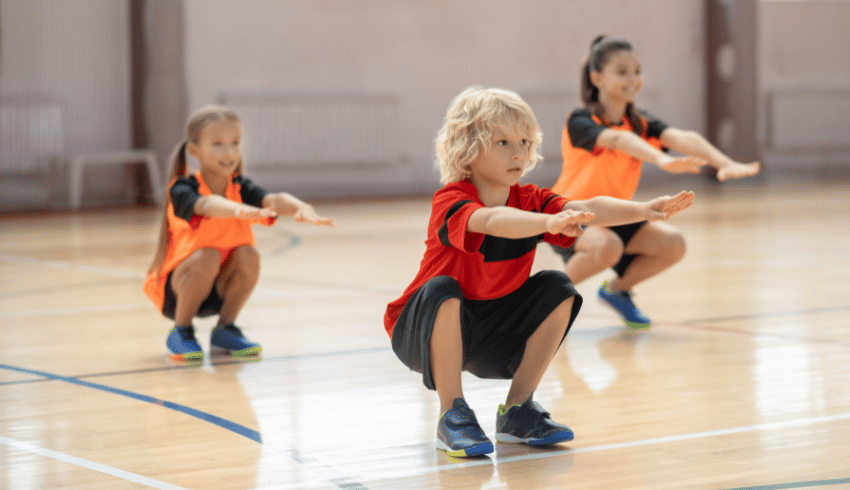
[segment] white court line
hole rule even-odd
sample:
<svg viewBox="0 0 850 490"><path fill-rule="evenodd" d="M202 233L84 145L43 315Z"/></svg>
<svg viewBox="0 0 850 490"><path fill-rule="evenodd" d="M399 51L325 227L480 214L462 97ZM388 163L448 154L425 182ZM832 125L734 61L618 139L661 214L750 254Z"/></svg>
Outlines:
<svg viewBox="0 0 850 490"><path fill-rule="evenodd" d="M636 441L570 449L559 451L541 452L509 457L445 465L437 465L372 476L362 476L358 479L366 484L370 481L395 478L417 476L434 472L451 470L483 465L502 464L520 461L534 460L568 455L634 447L662 443L675 442L687 440L764 430L773 430L791 428L850 419L850 413L836 415L797 420L718 430Z"/></svg>
<svg viewBox="0 0 850 490"><path fill-rule="evenodd" d="M11 447L57 460L93 470L135 483L147 486L151 488L166 490L189 490L184 487L174 485L108 466L59 452L37 446L29 443L0 436L0 443Z"/></svg>

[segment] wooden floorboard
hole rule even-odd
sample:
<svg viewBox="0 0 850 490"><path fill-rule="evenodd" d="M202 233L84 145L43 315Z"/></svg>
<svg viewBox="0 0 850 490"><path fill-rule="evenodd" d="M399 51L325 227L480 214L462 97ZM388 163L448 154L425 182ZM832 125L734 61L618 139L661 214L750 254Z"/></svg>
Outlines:
<svg viewBox="0 0 850 490"><path fill-rule="evenodd" d="M0 489L438 489L617 489L850 488L850 253L850 187L846 184L764 183L698 188L695 206L669 222L684 232L689 249L682 263L637 287L635 300L655 321L649 332L629 331L593 297L606 272L578 285L586 300L577 322L544 377L534 398L575 431L575 441L542 449L500 443L490 457L453 459L434 448L439 402L395 357L381 323L384 307L399 295L418 269L430 206L428 197L316 203L319 212L337 219L339 229L324 229L281 220L274 228L254 228L262 258L261 280L239 320L248 335L264 345L263 358L246 361L215 354L198 364L178 364L166 358L164 340L170 326L144 297L140 286L156 237L160 211L136 209L0 217ZM505 397L510 382L478 379L464 374L465 394L487 433L493 437L496 407ZM562 267L559 258L545 246L539 248L534 270ZM200 343L207 351L212 320L197 322Z"/></svg>

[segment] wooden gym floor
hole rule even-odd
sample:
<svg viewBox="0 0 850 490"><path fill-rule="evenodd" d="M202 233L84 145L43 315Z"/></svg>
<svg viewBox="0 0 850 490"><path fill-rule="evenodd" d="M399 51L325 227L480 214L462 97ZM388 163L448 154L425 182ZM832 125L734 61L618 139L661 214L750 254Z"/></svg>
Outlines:
<svg viewBox="0 0 850 490"><path fill-rule="evenodd" d="M578 285L586 303L571 334L557 354L534 397L577 433L573 442L544 449L498 444L494 455L472 459L452 459L434 448L438 398L395 358L381 324L385 305L399 295L419 267L430 202L427 197L376 201L315 203L320 213L337 218L339 229L311 227L283 219L274 228L255 228L263 268L259 285L239 319L247 334L265 347L262 358L250 362L217 355L197 365L169 361L163 342L170 326L144 297L140 285L154 242L161 212L143 209L0 217L0 488L7 489L477 489L699 489L850 488L850 276L850 187L846 184L739 184L698 187L695 206L670 221L687 236L688 253L680 265L636 288L636 301L655 321L651 331L633 333L593 298L607 272ZM488 435L493 436L496 408L507 392L508 383L464 376L466 396ZM559 259L545 246L539 248L535 269L560 267ZM197 322L200 343L207 350L211 320Z"/></svg>

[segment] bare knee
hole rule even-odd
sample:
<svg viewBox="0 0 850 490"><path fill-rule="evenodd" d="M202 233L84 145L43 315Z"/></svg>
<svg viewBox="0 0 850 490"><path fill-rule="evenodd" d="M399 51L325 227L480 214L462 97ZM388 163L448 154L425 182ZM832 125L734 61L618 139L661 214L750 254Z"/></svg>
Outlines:
<svg viewBox="0 0 850 490"><path fill-rule="evenodd" d="M220 271L220 256L217 250L209 248L201 248L194 252L182 262L175 270L176 274L175 280L178 284L187 281L192 284L201 283L212 283Z"/></svg>
<svg viewBox="0 0 850 490"><path fill-rule="evenodd" d="M258 250L252 245L243 245L238 247L233 251L231 259L232 264L235 273L242 274L249 277L258 277L260 270L260 255Z"/></svg>
<svg viewBox="0 0 850 490"><path fill-rule="evenodd" d="M684 237L680 232L676 231L669 234L664 241L664 255L671 264L679 262L684 256L686 252L686 243Z"/></svg>
<svg viewBox="0 0 850 490"><path fill-rule="evenodd" d="M624 252L624 245L621 239L613 232L606 230L596 249L591 251L599 265L600 270L611 268L619 262Z"/></svg>

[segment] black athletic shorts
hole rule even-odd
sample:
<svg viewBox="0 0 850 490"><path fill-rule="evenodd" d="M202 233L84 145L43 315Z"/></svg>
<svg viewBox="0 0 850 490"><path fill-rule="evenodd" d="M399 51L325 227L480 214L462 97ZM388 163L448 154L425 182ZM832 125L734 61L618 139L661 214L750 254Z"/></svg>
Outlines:
<svg viewBox="0 0 850 490"><path fill-rule="evenodd" d="M624 225L609 227L609 229L616 233L620 238L625 248L640 228L649 222L646 221L636 222ZM628 254L624 253L618 263L611 268L622 278L627 268L638 255L636 254ZM563 258L565 264L575 252L574 248L575 242L572 246L565 248L550 244L555 252Z"/></svg>
<svg viewBox="0 0 850 490"><path fill-rule="evenodd" d="M474 300L464 299L458 282L450 276L437 276L425 283L409 299L392 329L393 350L402 362L412 370L423 374L423 384L431 390L435 389L431 368L430 343L435 319L439 308L446 299L457 298L461 301L461 324L463 347L463 369L481 378L494 379L512 379L522 359L527 341L545 319L562 303L571 297L575 298L567 330L571 327L581 307L582 298L577 292L568 276L560 271L542 271L533 275L517 290L501 298L490 300Z"/></svg>
<svg viewBox="0 0 850 490"><path fill-rule="evenodd" d="M219 295L214 284L209 294L200 305L198 311L194 316L203 318L213 316L219 314L224 301ZM175 315L176 305L176 296L173 290L171 283L173 271L169 273L165 288L165 296L162 309L162 314L166 317L173 320Z"/></svg>

